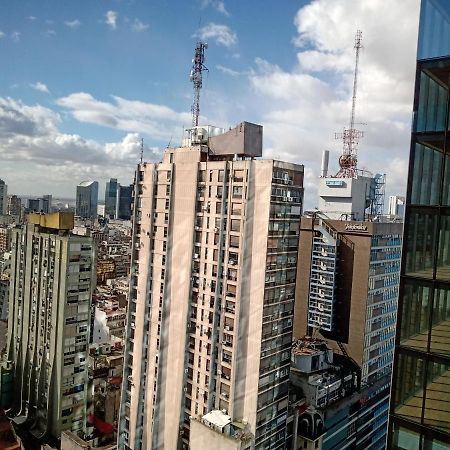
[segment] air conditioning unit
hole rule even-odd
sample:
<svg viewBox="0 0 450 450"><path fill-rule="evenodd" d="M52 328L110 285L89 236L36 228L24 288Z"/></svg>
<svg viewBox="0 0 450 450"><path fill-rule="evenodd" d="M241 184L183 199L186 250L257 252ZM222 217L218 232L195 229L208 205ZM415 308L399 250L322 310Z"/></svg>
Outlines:
<svg viewBox="0 0 450 450"><path fill-rule="evenodd" d="M293 198L292 197L288 197L288 201L291 202L293 202Z"/></svg>
<svg viewBox="0 0 450 450"><path fill-rule="evenodd" d="M233 260L229 260L229 265L235 265L235 261Z"/></svg>
<svg viewBox="0 0 450 450"><path fill-rule="evenodd" d="M202 207L202 210L206 210L204 211L208 210L209 206L206 205Z"/></svg>
<svg viewBox="0 0 450 450"><path fill-rule="evenodd" d="M199 258L199 254L198 253L194 253L194 258L197 259Z"/></svg>
<svg viewBox="0 0 450 450"><path fill-rule="evenodd" d="M195 230L198 231L202 228L199 226L195 226Z"/></svg>
<svg viewBox="0 0 450 450"><path fill-rule="evenodd" d="M283 201L287 201L287 197L283 197Z"/></svg>
<svg viewBox="0 0 450 450"><path fill-rule="evenodd" d="M217 227L215 227L214 230L215 232L219 232L219 228Z"/></svg>

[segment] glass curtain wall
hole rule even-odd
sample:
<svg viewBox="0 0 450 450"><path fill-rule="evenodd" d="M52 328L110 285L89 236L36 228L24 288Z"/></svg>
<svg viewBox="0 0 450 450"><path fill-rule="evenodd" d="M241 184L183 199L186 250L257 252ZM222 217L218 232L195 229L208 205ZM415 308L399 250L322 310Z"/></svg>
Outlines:
<svg viewBox="0 0 450 450"><path fill-rule="evenodd" d="M397 331L388 448L413 450L450 449L450 119L449 89L450 85L450 0L422 0L420 21L413 124L409 170Z"/></svg>

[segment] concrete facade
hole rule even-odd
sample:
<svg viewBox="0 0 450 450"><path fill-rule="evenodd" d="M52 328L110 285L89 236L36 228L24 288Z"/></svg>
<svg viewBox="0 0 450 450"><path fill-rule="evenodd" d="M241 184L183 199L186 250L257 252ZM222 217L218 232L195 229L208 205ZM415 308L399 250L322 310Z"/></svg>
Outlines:
<svg viewBox="0 0 450 450"><path fill-rule="evenodd" d="M325 214L331 219L358 220L367 220L367 209L370 205L370 201L374 199L374 178L367 176L358 176L354 178L324 177L319 178L319 211Z"/></svg>
<svg viewBox="0 0 450 450"><path fill-rule="evenodd" d="M87 360L88 356L90 303L95 280L95 263L94 244L90 238L71 235L69 226L73 221L73 215L66 217L62 212L49 215L30 215L28 224L12 230L11 273L7 345L7 359L13 363L14 390L12 408L10 412L18 423L28 422L28 430L38 441L49 436L57 440L63 430L70 430L80 434L84 433L86 424Z"/></svg>
<svg viewBox="0 0 450 450"><path fill-rule="evenodd" d="M190 147L167 149L160 164L139 164L136 174L132 268L121 419L119 429L119 449L168 449L187 448L191 436L190 417L200 417L213 409L224 410L233 420L248 424L255 448L284 446L288 399L287 395L298 238L298 224L303 200L303 166L269 160L210 158L208 146L195 145Z"/></svg>

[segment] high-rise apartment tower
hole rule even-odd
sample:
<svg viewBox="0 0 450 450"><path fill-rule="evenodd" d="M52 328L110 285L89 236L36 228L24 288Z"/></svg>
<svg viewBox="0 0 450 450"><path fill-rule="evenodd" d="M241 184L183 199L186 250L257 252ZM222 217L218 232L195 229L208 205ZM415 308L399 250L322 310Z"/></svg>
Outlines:
<svg viewBox="0 0 450 450"><path fill-rule="evenodd" d="M119 449L176 449L204 442L204 448L213 448L213 442L225 443L230 437L217 432L210 441L207 433L196 434L203 421L227 419L229 425L218 430L241 430L246 442L237 448L284 448L288 402L288 386L297 260L298 233L303 197L303 166L279 161L255 159L262 154L262 127L244 122L228 132L212 127L194 127L182 148L167 148L160 164L142 163L137 167L135 189L132 270L119 441Z"/></svg>
<svg viewBox="0 0 450 450"><path fill-rule="evenodd" d="M73 235L69 232L73 227L73 213L55 213L51 214L29 214L27 226L12 229L11 268L7 346L7 358L12 363L14 386L10 413L19 427L23 427L40 442L50 437L56 440L65 429L82 435L86 428L86 407L88 372L87 364L88 356L90 306L95 274L94 244L91 238Z"/></svg>

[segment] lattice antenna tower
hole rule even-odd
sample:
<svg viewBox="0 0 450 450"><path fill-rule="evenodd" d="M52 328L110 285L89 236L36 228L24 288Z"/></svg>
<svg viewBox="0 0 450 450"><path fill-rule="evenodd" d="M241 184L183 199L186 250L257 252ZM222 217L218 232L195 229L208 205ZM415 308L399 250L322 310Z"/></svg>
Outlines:
<svg viewBox="0 0 450 450"><path fill-rule="evenodd" d="M192 61L192 68L190 74L190 79L193 84L194 92L194 97L192 107L192 127L198 126L199 117L200 113L200 91L202 87L202 71L209 71L204 64L205 58L205 51L209 45L206 43L199 40L196 45L194 57Z"/></svg>
<svg viewBox="0 0 450 450"><path fill-rule="evenodd" d="M145 139L141 138L140 147L140 161L141 165L143 163L144 149L144 140Z"/></svg>
<svg viewBox="0 0 450 450"><path fill-rule="evenodd" d="M353 89L351 114L350 121L350 125L348 129L344 129L343 133L336 133L335 138L343 141L343 152L339 159L339 163L340 169L336 176L338 177L349 178L356 177L357 173L357 149L360 137L363 137L363 132L355 129L355 118L356 102L358 79L358 74L360 50L362 47L362 32L358 29L356 33L354 48L355 50L355 63Z"/></svg>

